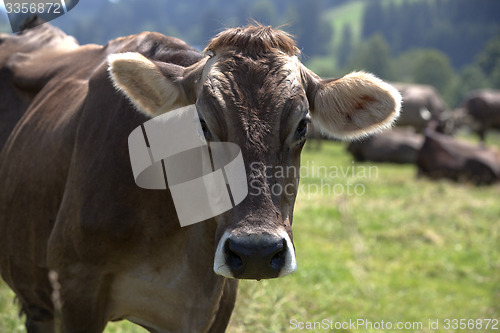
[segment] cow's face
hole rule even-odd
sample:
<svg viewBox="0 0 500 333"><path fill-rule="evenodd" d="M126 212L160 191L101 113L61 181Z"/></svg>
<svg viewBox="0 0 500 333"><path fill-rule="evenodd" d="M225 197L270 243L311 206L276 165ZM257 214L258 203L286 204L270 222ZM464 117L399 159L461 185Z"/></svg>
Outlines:
<svg viewBox="0 0 500 333"><path fill-rule="evenodd" d="M126 94L140 110L150 115L163 113L180 106L196 103L205 136L208 141L234 142L240 147L245 163L249 192L245 200L231 210L217 217L216 250L214 264L215 272L226 277L259 279L283 276L295 271L296 263L291 229L293 208L298 188L300 156L310 121L315 122L325 133L342 138L354 138L372 133L390 125L399 113L400 95L394 88L369 74L363 73L352 73L338 80L322 80L302 65L296 57L297 50L293 42L285 33L264 27L248 27L250 28L225 30L208 45L210 55L187 69L172 65L156 64L138 54L121 54L110 56L110 72L115 85Z"/></svg>
<svg viewBox="0 0 500 333"><path fill-rule="evenodd" d="M291 230L293 208L298 186L300 152L305 141L308 125L311 120L308 102L301 78L300 64L297 58L280 52L271 52L254 58L236 50L223 50L217 49L205 65L206 78L203 79L197 104L207 139L234 142L240 147L245 163L249 193L244 201L226 214L218 216L218 245L215 257L214 268L216 272L226 277L249 278L270 278L288 274L296 269L295 257Z"/></svg>

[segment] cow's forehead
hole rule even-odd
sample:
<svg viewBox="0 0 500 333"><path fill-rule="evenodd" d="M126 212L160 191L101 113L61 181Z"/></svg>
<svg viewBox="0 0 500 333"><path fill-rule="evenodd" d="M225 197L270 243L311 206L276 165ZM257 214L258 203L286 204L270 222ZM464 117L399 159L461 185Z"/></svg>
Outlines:
<svg viewBox="0 0 500 333"><path fill-rule="evenodd" d="M221 109L231 108L243 104L247 107L265 111L267 107L280 108L293 96L303 94L300 71L300 62L296 56L290 56L280 52L270 52L258 57L252 57L244 56L235 52L229 52L212 56L206 63L202 79L203 84L202 93L208 94L217 100L217 103Z"/></svg>
<svg viewBox="0 0 500 333"><path fill-rule="evenodd" d="M291 56L278 52L267 53L259 57L247 57L235 52L226 54L213 55L207 62L203 72L204 80L201 92L205 111L211 114L221 126L226 126L224 130L228 136L244 134L245 141L263 144L265 140L269 145L271 140L278 142L284 125L288 123L289 118L299 117L307 107L307 102L301 82L300 63L296 56Z"/></svg>

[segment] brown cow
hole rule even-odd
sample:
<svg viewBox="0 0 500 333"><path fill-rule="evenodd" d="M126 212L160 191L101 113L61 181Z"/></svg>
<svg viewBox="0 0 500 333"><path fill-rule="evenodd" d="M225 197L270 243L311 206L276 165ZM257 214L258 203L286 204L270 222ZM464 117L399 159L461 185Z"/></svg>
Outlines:
<svg viewBox="0 0 500 333"><path fill-rule="evenodd" d="M500 129L500 91L490 90L480 90L470 93L465 99L462 104L462 107L466 110L466 114L472 119L472 126L479 136L482 143L484 143L486 138L486 132L490 129Z"/></svg>
<svg viewBox="0 0 500 333"><path fill-rule="evenodd" d="M479 185L484 184L491 184L500 181L500 156L497 151L483 147L460 141L452 137L438 133L429 128L425 132L425 141L417 157L418 176L425 176L436 179L445 178L457 181L469 181Z"/></svg>
<svg viewBox="0 0 500 333"><path fill-rule="evenodd" d="M57 272L62 306L59 311L62 332L101 332L108 321L127 319L155 332L219 332L225 330L235 303L237 278L260 279L287 275L297 269L292 238L292 216L298 181L298 173L282 176L266 174L266 167L299 168L300 156L310 118L330 134L343 138L354 138L372 133L390 125L399 113L400 95L391 86L367 73L352 73L338 80L322 80L299 62L295 43L285 32L261 26L228 29L213 39L202 55L180 40L148 32L114 40L105 45L66 46L58 31L46 24L15 36L2 36L1 54L12 53L3 61L0 81L8 80L10 92L15 90L29 102L12 104L22 116L11 133L0 154L0 270L3 278L18 296L27 320L26 326L29 332L53 332L55 324L50 282L47 277L50 269ZM248 183L260 188L233 209L212 219L186 227L180 227L170 192L140 189L134 182L127 146L128 134L151 117L194 102L197 106L207 140L232 142L240 147L245 163ZM268 190L275 184L288 189L279 193ZM55 42L47 46L40 36Z"/></svg>
<svg viewBox="0 0 500 333"><path fill-rule="evenodd" d="M394 128L394 129L375 135L369 137L365 139L357 140L349 143L347 150L352 154L356 161L371 161L375 162L404 163L410 163L412 164L416 162L417 155L423 143L423 138L422 134L418 134L411 130Z"/></svg>
<svg viewBox="0 0 500 333"><path fill-rule="evenodd" d="M415 128L418 132L422 132L430 120L440 120L444 114L446 107L439 93L434 87L427 85L400 83L393 83L393 86L401 93L403 100L401 114L395 125L403 127L407 126Z"/></svg>

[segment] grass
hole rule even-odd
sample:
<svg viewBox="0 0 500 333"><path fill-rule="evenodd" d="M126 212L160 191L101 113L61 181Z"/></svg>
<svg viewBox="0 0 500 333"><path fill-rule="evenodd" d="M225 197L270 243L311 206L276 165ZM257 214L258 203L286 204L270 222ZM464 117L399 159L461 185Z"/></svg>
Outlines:
<svg viewBox="0 0 500 333"><path fill-rule="evenodd" d="M408 165L353 163L341 143L330 142L323 144L322 151L304 150L302 157L303 175L301 182L302 189L297 200L294 217L294 240L299 268L296 273L282 279L255 281L241 281L237 303L227 332L288 332L301 322L340 323L364 319L376 325L381 322L421 322L422 326L407 331L416 332L452 332L460 330L445 329L445 319L461 319L500 318L500 186L482 187L416 178L415 166ZM17 318L17 310L12 304L12 293L0 283L0 332L23 332L22 321ZM123 322L110 324L105 332L145 332L141 328ZM379 332L391 330L346 326L333 331L344 332ZM437 329L429 328L429 320L439 320ZM358 192L347 193L348 187L357 188ZM485 332L485 328L466 332Z"/></svg>
<svg viewBox="0 0 500 333"><path fill-rule="evenodd" d="M231 332L283 332L291 330L290 320L313 322L325 319L342 322L352 319L365 318L374 322L383 320L394 322L419 321L425 324L420 332L429 332L428 319L464 318L500 318L500 288L500 221L499 187L474 187L470 185L416 179L414 166L377 165L378 172L369 177L340 177L328 181L344 184L362 184L366 190L363 195L335 195L330 193L308 194L298 198L294 219L294 240L299 268L296 274L280 280L241 283L238 303L231 325ZM303 161L314 159L317 165L352 167L351 160L339 143L329 143L320 153L304 151ZM302 185L318 183L321 179L310 177L302 180ZM356 164L359 176L370 164ZM436 332L447 332L443 326ZM371 331L361 329L353 331Z"/></svg>

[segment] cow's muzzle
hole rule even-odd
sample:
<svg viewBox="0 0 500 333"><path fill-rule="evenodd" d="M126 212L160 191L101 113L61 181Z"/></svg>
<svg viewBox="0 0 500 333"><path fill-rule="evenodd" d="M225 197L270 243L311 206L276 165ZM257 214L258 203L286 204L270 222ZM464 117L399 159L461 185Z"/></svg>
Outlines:
<svg viewBox="0 0 500 333"><path fill-rule="evenodd" d="M293 245L287 233L283 231L283 234L275 235L264 233L237 235L224 234L220 241L215 255L214 268L215 272L226 277L242 279L266 279L280 277L291 273L296 270L296 263Z"/></svg>

